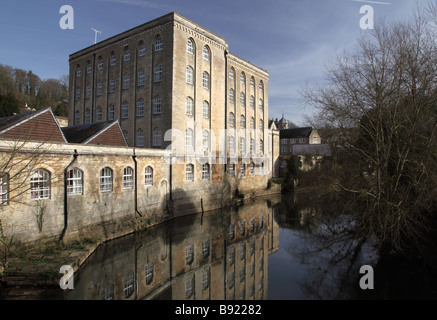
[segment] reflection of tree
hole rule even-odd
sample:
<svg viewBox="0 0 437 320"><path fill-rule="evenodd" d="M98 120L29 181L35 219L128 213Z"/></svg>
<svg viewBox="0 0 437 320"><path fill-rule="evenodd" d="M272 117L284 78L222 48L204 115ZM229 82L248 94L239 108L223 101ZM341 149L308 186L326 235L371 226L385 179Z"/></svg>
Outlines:
<svg viewBox="0 0 437 320"><path fill-rule="evenodd" d="M292 247L288 248L288 252L294 256L299 258L302 264L307 265L308 273L310 278L301 284L305 296L310 299L350 299L354 297L354 291L358 288L359 278L360 278L359 269L363 264L372 264L373 256L372 246L363 239L356 239L353 231L354 222L351 217L347 216L329 217L313 217L312 223L315 227L311 233L303 233L298 237L298 241Z"/></svg>

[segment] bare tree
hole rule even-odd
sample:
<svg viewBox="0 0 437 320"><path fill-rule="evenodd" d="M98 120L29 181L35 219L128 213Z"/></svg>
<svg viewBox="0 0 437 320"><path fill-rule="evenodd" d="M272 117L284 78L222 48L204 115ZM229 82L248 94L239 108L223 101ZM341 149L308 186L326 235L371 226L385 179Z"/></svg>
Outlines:
<svg viewBox="0 0 437 320"><path fill-rule="evenodd" d="M437 130L437 45L435 41L437 33L434 27L437 15L430 14L431 10L420 8L411 20L405 22L390 24L379 22L374 31L359 39L356 53L340 56L328 70L325 84L303 90L303 95L308 103L314 106L325 124L335 129L344 139L341 146L348 161L342 163L337 173L343 171L348 174L339 174L330 181L335 187L348 195L351 202L355 204L355 215L358 234L364 237L374 236L378 239L380 247L394 253L420 248L428 241L437 197Z"/></svg>

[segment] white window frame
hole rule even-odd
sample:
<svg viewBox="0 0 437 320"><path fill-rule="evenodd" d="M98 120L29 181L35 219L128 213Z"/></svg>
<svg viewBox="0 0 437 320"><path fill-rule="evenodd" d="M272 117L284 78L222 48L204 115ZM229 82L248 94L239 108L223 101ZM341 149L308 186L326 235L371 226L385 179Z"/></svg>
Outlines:
<svg viewBox="0 0 437 320"><path fill-rule="evenodd" d="M83 171L77 168L73 168L67 172L67 194L70 195L82 195L83 193Z"/></svg>
<svg viewBox="0 0 437 320"><path fill-rule="evenodd" d="M130 61L130 48L126 48L124 54L124 62Z"/></svg>
<svg viewBox="0 0 437 320"><path fill-rule="evenodd" d="M191 128L187 128L185 132L185 143L186 147L194 147L194 133L192 129Z"/></svg>
<svg viewBox="0 0 437 320"><path fill-rule="evenodd" d="M146 45L142 42L141 42L138 49L138 56L140 57L145 56L146 52Z"/></svg>
<svg viewBox="0 0 437 320"><path fill-rule="evenodd" d="M125 73L123 76L123 90L125 90L129 89L130 83L130 75L129 73Z"/></svg>
<svg viewBox="0 0 437 320"><path fill-rule="evenodd" d="M186 181L194 182L194 165L192 164L187 164L185 168L186 176Z"/></svg>
<svg viewBox="0 0 437 320"><path fill-rule="evenodd" d="M49 171L42 169L38 169L33 171L30 178L30 182L31 200L37 200L50 199L51 187L51 175Z"/></svg>
<svg viewBox="0 0 437 320"><path fill-rule="evenodd" d="M159 64L155 66L154 71L154 80L155 84L157 82L161 82L162 80L162 64Z"/></svg>
<svg viewBox="0 0 437 320"><path fill-rule="evenodd" d="M210 87L210 76L208 72L204 71L202 75L202 84L203 88L208 89L209 91Z"/></svg>
<svg viewBox="0 0 437 320"><path fill-rule="evenodd" d="M186 100L186 104L185 111L186 115L192 116L194 112L194 101L191 97L187 97Z"/></svg>
<svg viewBox="0 0 437 320"><path fill-rule="evenodd" d="M202 56L203 54L203 59L209 61L210 59L210 51L208 47L206 46L204 46L203 49L202 53L203 52Z"/></svg>
<svg viewBox="0 0 437 320"><path fill-rule="evenodd" d="M186 48L187 52L191 54L194 54L194 44L192 40L190 39L187 40Z"/></svg>
<svg viewBox="0 0 437 320"><path fill-rule="evenodd" d="M210 165L207 163L206 163L202 165L202 180L205 181L211 180L210 179Z"/></svg>
<svg viewBox="0 0 437 320"><path fill-rule="evenodd" d="M0 174L0 205L7 204L9 203L9 175L8 173Z"/></svg>
<svg viewBox="0 0 437 320"><path fill-rule="evenodd" d="M194 82L194 70L191 66L187 66L186 69L186 83L192 85Z"/></svg>
<svg viewBox="0 0 437 320"><path fill-rule="evenodd" d="M156 96L153 101L153 114L161 114L162 112L162 100L161 96Z"/></svg>
<svg viewBox="0 0 437 320"><path fill-rule="evenodd" d="M139 99L137 102L137 116L142 117L140 116L144 116L144 101L143 99Z"/></svg>
<svg viewBox="0 0 437 320"><path fill-rule="evenodd" d="M140 69L138 72L138 81L137 85L140 86L144 86L145 82L145 71L144 69Z"/></svg>
<svg viewBox="0 0 437 320"><path fill-rule="evenodd" d="M133 188L133 170L131 167L127 167L123 169L123 189L129 189Z"/></svg>
<svg viewBox="0 0 437 320"><path fill-rule="evenodd" d="M210 115L210 106L208 102L207 101L203 101L202 108L202 115L204 119L209 119Z"/></svg>
<svg viewBox="0 0 437 320"><path fill-rule="evenodd" d="M145 186L153 186L153 168L151 166L147 166L145 170Z"/></svg>
<svg viewBox="0 0 437 320"><path fill-rule="evenodd" d="M155 50L155 52L162 51L163 49L163 39L160 37L156 39L154 48Z"/></svg>
<svg viewBox="0 0 437 320"><path fill-rule="evenodd" d="M127 119L129 116L129 104L128 102L124 102L122 105L122 119Z"/></svg>
<svg viewBox="0 0 437 320"><path fill-rule="evenodd" d="M108 120L112 121L113 120L115 119L115 106L112 104L111 104L108 109Z"/></svg>
<svg viewBox="0 0 437 320"><path fill-rule="evenodd" d="M112 192L113 190L113 172L111 168L107 167L104 168L100 170L100 191L103 192Z"/></svg>

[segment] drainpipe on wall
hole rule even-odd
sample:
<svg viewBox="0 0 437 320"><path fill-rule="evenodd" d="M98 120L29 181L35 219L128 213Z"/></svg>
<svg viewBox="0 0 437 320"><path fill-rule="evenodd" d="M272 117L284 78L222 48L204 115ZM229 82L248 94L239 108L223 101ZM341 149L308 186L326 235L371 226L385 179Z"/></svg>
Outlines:
<svg viewBox="0 0 437 320"><path fill-rule="evenodd" d="M141 217L142 217L141 213L138 210L137 197L138 199L137 190L137 162L135 153L135 149L134 148L134 153L132 156L132 158L135 164L134 166L135 178L134 193L134 197L135 213L136 213Z"/></svg>
<svg viewBox="0 0 437 320"><path fill-rule="evenodd" d="M68 178L68 168L77 160L78 154L76 148L73 155L73 159L67 166L64 170L64 227L61 233L59 240L62 241L65 235L67 229L68 223L68 193L67 189L68 183L67 184Z"/></svg>

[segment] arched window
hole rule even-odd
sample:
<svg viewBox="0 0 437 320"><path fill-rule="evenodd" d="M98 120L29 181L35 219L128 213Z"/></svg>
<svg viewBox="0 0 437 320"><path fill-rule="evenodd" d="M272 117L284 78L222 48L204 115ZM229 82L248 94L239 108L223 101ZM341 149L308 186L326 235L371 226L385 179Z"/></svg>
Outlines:
<svg viewBox="0 0 437 320"><path fill-rule="evenodd" d="M101 96L103 91L103 84L101 80L100 79L97 83L97 96Z"/></svg>
<svg viewBox="0 0 437 320"><path fill-rule="evenodd" d="M86 73L89 74L92 72L92 65L90 61L87 61L87 68Z"/></svg>
<svg viewBox="0 0 437 320"><path fill-rule="evenodd" d="M240 75L240 83L243 84L241 85L245 87L246 79L246 77L243 71Z"/></svg>
<svg viewBox="0 0 437 320"><path fill-rule="evenodd" d="M235 93L234 89L231 88L229 91L229 102L232 104L236 103L235 102Z"/></svg>
<svg viewBox="0 0 437 320"><path fill-rule="evenodd" d="M193 115L194 107L194 101L191 97L187 97L186 100L186 106L185 111L186 109L186 114L191 116Z"/></svg>
<svg viewBox="0 0 437 320"><path fill-rule="evenodd" d="M242 129L246 128L246 120L244 115L241 115L240 118L240 128Z"/></svg>
<svg viewBox="0 0 437 320"><path fill-rule="evenodd" d="M194 165L192 164L187 164L186 167L186 181L194 181Z"/></svg>
<svg viewBox="0 0 437 320"><path fill-rule="evenodd" d="M154 71L154 82L161 82L162 80L162 66L161 64L157 64L159 65L155 66Z"/></svg>
<svg viewBox="0 0 437 320"><path fill-rule="evenodd" d="M244 92L241 92L240 95L240 104L241 106L245 106L246 102L246 96Z"/></svg>
<svg viewBox="0 0 437 320"><path fill-rule="evenodd" d="M109 107L108 112L108 120L112 121L113 120L115 119L115 108L113 104L112 103Z"/></svg>
<svg viewBox="0 0 437 320"><path fill-rule="evenodd" d="M252 176L255 175L255 164L256 163L252 162L250 164L250 173Z"/></svg>
<svg viewBox="0 0 437 320"><path fill-rule="evenodd" d="M193 147L194 145L194 139L193 130L189 128L186 129L185 140L185 145L188 147Z"/></svg>
<svg viewBox="0 0 437 320"><path fill-rule="evenodd" d="M147 263L145 269L145 280L147 285L150 285L152 283L153 279L153 271L154 267L153 263Z"/></svg>
<svg viewBox="0 0 437 320"><path fill-rule="evenodd" d="M145 83L145 73L144 69L140 69L138 72L138 86L143 86Z"/></svg>
<svg viewBox="0 0 437 320"><path fill-rule="evenodd" d="M194 54L194 45L192 39L188 39L187 42L187 46L186 48L188 53L193 54Z"/></svg>
<svg viewBox="0 0 437 320"><path fill-rule="evenodd" d="M69 170L67 174L67 194L70 195L79 195L83 194L83 172L76 168L72 168L74 169Z"/></svg>
<svg viewBox="0 0 437 320"><path fill-rule="evenodd" d="M117 61L117 57L116 57L115 53L111 52L110 59L110 66L115 66Z"/></svg>
<svg viewBox="0 0 437 320"><path fill-rule="evenodd" d="M129 47L127 47L125 48L124 57L124 62L130 61L130 51Z"/></svg>
<svg viewBox="0 0 437 320"><path fill-rule="evenodd" d="M146 50L146 45L142 42L141 41L138 47L138 56L140 57L145 56Z"/></svg>
<svg viewBox="0 0 437 320"><path fill-rule="evenodd" d="M253 111L255 108L255 99L253 95L251 95L250 98L250 106Z"/></svg>
<svg viewBox="0 0 437 320"><path fill-rule="evenodd" d="M50 191L51 187L50 182L50 172L46 170L42 169L37 170L33 171L30 177L30 182L31 200L35 200L50 199Z"/></svg>
<svg viewBox="0 0 437 320"><path fill-rule="evenodd" d="M251 118L250 121L250 129L253 129L251 130L255 129L255 120L252 116Z"/></svg>
<svg viewBox="0 0 437 320"><path fill-rule="evenodd" d="M194 79L193 74L194 76L194 71L192 67L191 66L187 66L186 69L186 81L188 84L192 84L194 83Z"/></svg>
<svg viewBox="0 0 437 320"><path fill-rule="evenodd" d="M259 102L259 111L262 112L263 112L264 108L264 103L262 99L260 99Z"/></svg>
<svg viewBox="0 0 437 320"><path fill-rule="evenodd" d="M203 49L203 58L204 60L208 60L209 62L210 58L210 51L208 47L209 46L204 46Z"/></svg>
<svg viewBox="0 0 437 320"><path fill-rule="evenodd" d="M235 126L235 116L233 112L230 112L229 117L229 126L230 128L234 128Z"/></svg>
<svg viewBox="0 0 437 320"><path fill-rule="evenodd" d="M253 88L255 87L255 82L254 77L251 77L250 82L250 87Z"/></svg>
<svg viewBox="0 0 437 320"><path fill-rule="evenodd" d="M229 151L231 155L235 154L235 138L232 136L230 136L229 139Z"/></svg>
<svg viewBox="0 0 437 320"><path fill-rule="evenodd" d="M154 98L153 103L153 114L160 114L162 111L162 98L159 96L158 96Z"/></svg>
<svg viewBox="0 0 437 320"><path fill-rule="evenodd" d="M204 119L209 119L210 111L209 103L207 101L203 101L202 111L202 115Z"/></svg>
<svg viewBox="0 0 437 320"><path fill-rule="evenodd" d="M240 137L240 152L241 154L245 154L246 152L246 144L245 139L244 137Z"/></svg>
<svg viewBox="0 0 437 320"><path fill-rule="evenodd" d="M105 192L112 191L113 189L113 170L108 167L106 167L102 169L100 175L100 190L101 192Z"/></svg>
<svg viewBox="0 0 437 320"><path fill-rule="evenodd" d="M251 138L250 141L250 154L253 155L255 154L255 139Z"/></svg>
<svg viewBox="0 0 437 320"><path fill-rule="evenodd" d="M123 189L126 189L133 188L133 169L130 167L126 167L123 171Z"/></svg>
<svg viewBox="0 0 437 320"><path fill-rule="evenodd" d="M208 130L203 130L202 133L202 147L204 148L208 148L209 146L209 134Z"/></svg>
<svg viewBox="0 0 437 320"><path fill-rule="evenodd" d="M96 121L102 121L103 117L102 107L101 109L101 107L97 107L96 112Z"/></svg>
<svg viewBox="0 0 437 320"><path fill-rule="evenodd" d="M85 123L90 123L91 121L91 114L89 109L86 109L85 112Z"/></svg>
<svg viewBox="0 0 437 320"><path fill-rule="evenodd" d="M153 170L149 165L145 170L145 185L148 186L152 186L153 184Z"/></svg>
<svg viewBox="0 0 437 320"><path fill-rule="evenodd" d="M210 180L210 165L207 163L202 165L202 180Z"/></svg>
<svg viewBox="0 0 437 320"><path fill-rule="evenodd" d="M259 151L261 155L264 153L264 144L262 139L260 139L259 144Z"/></svg>
<svg viewBox="0 0 437 320"><path fill-rule="evenodd" d="M152 143L153 147L159 147L161 146L161 142L162 138L161 131L159 128L155 128L154 130L153 128L153 139Z"/></svg>
<svg viewBox="0 0 437 320"><path fill-rule="evenodd" d="M139 99L137 102L137 116L144 116L144 101L143 99Z"/></svg>
<svg viewBox="0 0 437 320"><path fill-rule="evenodd" d="M77 78L81 77L81 66L79 65L77 65L76 70L76 76Z"/></svg>
<svg viewBox="0 0 437 320"><path fill-rule="evenodd" d="M259 84L259 89L263 94L264 89L264 85L262 79Z"/></svg>
<svg viewBox="0 0 437 320"><path fill-rule="evenodd" d="M144 147L144 131L142 129L138 129L136 133L137 148L138 147Z"/></svg>
<svg viewBox="0 0 437 320"><path fill-rule="evenodd" d="M129 89L130 81L130 77L129 73L125 73L123 76L123 90L125 90Z"/></svg>
<svg viewBox="0 0 437 320"><path fill-rule="evenodd" d="M203 88L208 89L210 88L210 77L208 72L204 71L203 74L202 80L203 86Z"/></svg>
<svg viewBox="0 0 437 320"><path fill-rule="evenodd" d="M260 119L259 122L259 130L264 130L264 124L262 119Z"/></svg>
<svg viewBox="0 0 437 320"><path fill-rule="evenodd" d="M163 49L163 39L160 37L158 37L155 42L155 52L162 51Z"/></svg>
<svg viewBox="0 0 437 320"><path fill-rule="evenodd" d="M129 106L128 102L124 102L122 105L122 117L123 119L127 119L129 115Z"/></svg>
<svg viewBox="0 0 437 320"><path fill-rule="evenodd" d="M234 80L235 76L235 72L233 68L231 68L229 72L229 78L230 80Z"/></svg>
<svg viewBox="0 0 437 320"><path fill-rule="evenodd" d="M104 64L103 60L100 56L98 59L98 68L97 66L98 71L99 71L103 70Z"/></svg>

